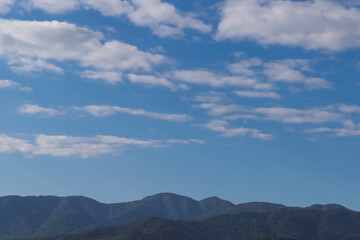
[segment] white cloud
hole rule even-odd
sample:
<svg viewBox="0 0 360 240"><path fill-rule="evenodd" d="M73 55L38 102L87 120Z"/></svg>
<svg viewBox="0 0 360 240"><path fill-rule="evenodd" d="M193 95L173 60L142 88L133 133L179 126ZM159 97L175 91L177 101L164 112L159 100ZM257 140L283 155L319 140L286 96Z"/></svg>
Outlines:
<svg viewBox="0 0 360 240"><path fill-rule="evenodd" d="M73 10L78 7L80 1L76 0L60 0L62 1L56 0L28 0L24 3L27 8L33 8L40 9L47 12L52 13L58 13L65 12L71 10Z"/></svg>
<svg viewBox="0 0 360 240"><path fill-rule="evenodd" d="M285 59L265 62L257 58L252 58L248 59L244 59L236 63L228 65L227 67L231 74L218 74L208 70L175 70L164 74L167 78L193 84L209 86L216 88L232 86L258 90L256 91L243 91L243 93L248 92L248 94L263 91L261 92L272 90L275 82L281 82L289 84L303 84L308 90L319 89L327 89L331 88L331 84L326 80L322 78L313 76L314 72L311 68L312 61L304 59ZM271 92L268 94L256 94L259 96L266 96L270 98L278 98L279 96L275 93Z"/></svg>
<svg viewBox="0 0 360 240"><path fill-rule="evenodd" d="M172 90L180 90L178 89L186 90L187 88L187 86L183 84L180 84L178 85L174 83L163 77L158 77L156 76L146 75L128 74L127 76L130 81L137 84L143 84L147 86L159 86L168 88Z"/></svg>
<svg viewBox="0 0 360 240"><path fill-rule="evenodd" d="M271 84L263 83L259 82L255 79L239 76L235 76L219 75L209 71L203 70L177 70L167 74L174 79L188 83L196 84L201 85L207 85L212 87L216 87L235 86L252 88L257 89L264 89L264 90L272 88Z"/></svg>
<svg viewBox="0 0 360 240"><path fill-rule="evenodd" d="M21 114L27 114L31 115L40 114L45 114L49 116L55 116L64 114L64 112L62 111L50 108L47 108L36 105L28 104L24 104L24 105L18 108L18 113Z"/></svg>
<svg viewBox="0 0 360 240"><path fill-rule="evenodd" d="M315 108L302 110L291 108L278 108L255 108L251 110L252 113L259 114L261 118L266 120L270 120L288 123L294 123L298 124L305 123L314 123L333 122L337 122L343 119L343 115L339 113L325 110L327 109Z"/></svg>
<svg viewBox="0 0 360 240"><path fill-rule="evenodd" d="M212 103L221 102L223 100L224 94L219 92L211 91L210 92L202 93L201 93L197 95L193 98L193 101L199 102Z"/></svg>
<svg viewBox="0 0 360 240"><path fill-rule="evenodd" d="M166 143L173 144L185 144L185 145L193 143L200 144L204 144L205 142L203 140L199 139L191 139L185 140L173 139L169 139L165 141Z"/></svg>
<svg viewBox="0 0 360 240"><path fill-rule="evenodd" d="M273 121L288 124L295 124L299 125L308 124L326 124L332 128L325 127L310 129L306 132L317 133L332 133L336 136L353 136L360 135L360 124L353 123L353 120L357 118L360 111L360 107L356 105L335 104L322 107L315 107L304 109L277 107L251 107L234 104L222 104L221 100L213 102L209 101L204 101L199 104L192 105L196 108L205 109L209 115L217 117L218 119L210 121L209 123L201 126L217 132L221 132L224 136L245 135L252 135L252 137L263 138L267 138L271 139L271 135L268 134L262 135L263 134L260 130L240 127L241 128L231 128L227 127L229 121L240 120L238 119L257 121ZM336 124L340 124L343 127L336 128L332 127Z"/></svg>
<svg viewBox="0 0 360 240"><path fill-rule="evenodd" d="M25 104L18 108L18 114L29 114L33 115L38 114L45 114L49 116L54 116L67 114L72 111L80 112L84 112L88 114L92 115L96 117L113 115L117 113L124 113L137 116L143 116L151 118L169 121L182 122L188 121L192 119L192 117L186 114L170 114L154 112L150 112L142 109L132 109L123 107L106 105L90 105L82 107L78 107L64 108L62 107L57 109L55 108L47 108L36 105L29 104Z"/></svg>
<svg viewBox="0 0 360 240"><path fill-rule="evenodd" d="M261 44L281 44L291 46L299 46L310 49L343 50L343 49L360 46L360 11L356 8L347 7L334 1L318 0L307 1L271 0L266 1L260 0L227 0L221 10L221 18L216 36L218 40L228 39L235 40L251 39Z"/></svg>
<svg viewBox="0 0 360 240"><path fill-rule="evenodd" d="M227 127L228 123L227 121L221 120L213 120L208 123L202 126L210 130L222 133L223 137L231 137L239 135L240 136L250 136L250 137L259 139L264 140L270 140L274 137L270 134L262 133L262 132L256 129L242 128L244 127L236 128L229 128Z"/></svg>
<svg viewBox="0 0 360 240"><path fill-rule="evenodd" d="M112 115L118 112L130 114L130 115L145 116L151 118L164 120L171 121L178 121L180 122L187 121L191 120L191 117L185 114L168 114L153 112L149 112L142 109L133 109L116 106L102 105L91 105L81 108L76 108L77 110L81 110L86 112L94 116L105 116Z"/></svg>
<svg viewBox="0 0 360 240"><path fill-rule="evenodd" d="M274 92L268 92L250 91L241 91L237 90L233 92L235 93L235 94L242 97L257 98L268 98L277 99L281 98L279 94Z"/></svg>
<svg viewBox="0 0 360 240"><path fill-rule="evenodd" d="M95 79L99 79L103 80L108 83L113 84L115 84L122 81L122 74L121 72L113 71L97 71L87 70L83 72L82 71L81 76L84 78Z"/></svg>
<svg viewBox="0 0 360 240"><path fill-rule="evenodd" d="M33 149L33 145L31 145L28 141L11 137L4 134L0 134L0 151L1 153L5 153L22 152L22 153L31 152Z"/></svg>
<svg viewBox="0 0 360 240"><path fill-rule="evenodd" d="M326 128L326 127L310 129L306 130L306 132L311 133L320 133L318 134L327 133L331 133L335 135L337 137L345 137L356 136L360 136L360 124L355 124L351 121L346 121L343 125L343 127L337 128Z"/></svg>
<svg viewBox="0 0 360 240"><path fill-rule="evenodd" d="M166 58L159 54L153 54L139 50L137 47L128 44L113 40L102 43L103 37L101 33L92 31L86 28L79 27L70 23L54 21L28 21L0 19L0 56L4 57L9 60L9 64L14 65L17 67L21 66L23 59L36 59L37 63L49 70L59 71L59 69L53 65L45 64L49 60L61 62L66 61L76 61L81 67L91 68L102 71L131 71L142 70L147 71L151 70L152 66L160 63ZM25 62L23 68L30 64ZM19 59L16 63L15 59Z"/></svg>
<svg viewBox="0 0 360 240"><path fill-rule="evenodd" d="M128 12L134 11L134 8L130 2L125 0L80 0L84 6L86 8L93 9L98 11L102 14L106 16L119 16L123 14L130 13Z"/></svg>
<svg viewBox="0 0 360 240"><path fill-rule="evenodd" d="M226 114L238 112L245 111L245 107L234 104L229 104L227 105L215 103L203 103L199 104L193 106L196 108L199 108L208 110L208 114L212 115L213 116L219 116L226 115Z"/></svg>
<svg viewBox="0 0 360 240"><path fill-rule="evenodd" d="M10 7L14 4L14 0L0 0L0 14L7 13L10 9Z"/></svg>
<svg viewBox="0 0 360 240"><path fill-rule="evenodd" d="M99 11L102 15L118 17L124 15L133 23L138 26L149 27L153 33L161 37L175 37L183 34L184 29L192 29L203 33L207 33L211 31L212 27L197 19L196 18L195 14L180 13L175 7L174 5L158 0L69 0L59 1L37 0L28 0L25 1L28 8L35 8L40 9L49 13L58 13L73 10L81 6L86 9L91 9Z"/></svg>
<svg viewBox="0 0 360 240"><path fill-rule="evenodd" d="M194 105L194 107L205 109L207 110L209 115L216 116L222 116L229 120L241 119L242 118L246 119L263 120L269 120L286 123L292 123L296 124L311 123L338 122L342 122L347 117L337 109L332 106L325 107L321 108L299 109L292 108L272 107L259 107L257 108L247 107L235 104L204 103L200 104Z"/></svg>
<svg viewBox="0 0 360 240"><path fill-rule="evenodd" d="M256 58L253 58L249 59L245 59L233 64L229 64L228 68L232 73L237 74L248 76L251 76L256 75L256 74L252 68L254 67L261 66L263 62L262 61L261 59Z"/></svg>
<svg viewBox="0 0 360 240"><path fill-rule="evenodd" d="M63 70L59 67L55 65L45 61L41 59L34 59L26 57L17 57L12 59L10 56L9 63L12 71L17 72L39 72L44 70L59 73L63 73Z"/></svg>
<svg viewBox="0 0 360 240"><path fill-rule="evenodd" d="M350 105L341 104L339 105L339 109L341 112L348 113L360 113L360 106L354 105Z"/></svg>
<svg viewBox="0 0 360 240"><path fill-rule="evenodd" d="M168 144L181 143L185 144L196 143L202 140L175 140L163 140L165 141L157 140L143 140L111 136L107 136L99 135L91 137L77 137L61 135L56 136L42 135L36 135L33 143L27 140L15 138L0 133L0 153L12 153L17 152L28 155L39 155L61 157L76 157L85 158L94 157L101 155L115 153L126 147L156 148L168 146Z"/></svg>
<svg viewBox="0 0 360 240"><path fill-rule="evenodd" d="M161 37L174 36L181 35L185 28L191 29L206 33L210 32L212 28L211 26L206 24L199 20L195 19L192 15L188 14L180 14L176 9L174 5L156 0L132 0L133 4L135 8L134 11L130 11L128 14L129 19L135 24L139 26L145 26L150 27L153 31L153 33Z"/></svg>
<svg viewBox="0 0 360 240"><path fill-rule="evenodd" d="M327 81L325 79L312 77L306 77L303 72L310 71L309 61L301 59L286 59L284 60L274 61L265 64L265 68L264 71L270 80L275 81L279 81L289 83L300 83L305 84L306 87L311 90L319 88L330 88L331 84Z"/></svg>
<svg viewBox="0 0 360 240"><path fill-rule="evenodd" d="M0 80L0 88L15 88L20 90L23 91L27 92L32 91L32 89L28 87L25 87L21 84L12 80Z"/></svg>

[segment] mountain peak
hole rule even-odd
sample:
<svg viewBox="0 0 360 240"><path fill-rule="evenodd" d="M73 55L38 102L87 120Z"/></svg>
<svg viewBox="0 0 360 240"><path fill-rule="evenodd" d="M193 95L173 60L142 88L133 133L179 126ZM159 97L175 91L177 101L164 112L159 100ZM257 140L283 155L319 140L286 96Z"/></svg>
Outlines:
<svg viewBox="0 0 360 240"><path fill-rule="evenodd" d="M168 192L163 192L165 193L160 193L149 196L146 197L141 200L147 200L164 199L191 199L191 198L184 196Z"/></svg>
<svg viewBox="0 0 360 240"><path fill-rule="evenodd" d="M330 211L336 209L342 208L343 209L347 209L343 206L338 204L324 204L326 205L319 204L316 204L312 205L306 208L308 208L309 209L325 211Z"/></svg>

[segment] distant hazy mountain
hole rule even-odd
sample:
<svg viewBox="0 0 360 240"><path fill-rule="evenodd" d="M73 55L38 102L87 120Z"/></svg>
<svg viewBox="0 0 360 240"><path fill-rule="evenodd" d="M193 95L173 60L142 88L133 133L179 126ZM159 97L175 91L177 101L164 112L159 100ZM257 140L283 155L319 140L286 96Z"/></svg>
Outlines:
<svg viewBox="0 0 360 240"><path fill-rule="evenodd" d="M115 227L101 228L93 231L58 237L39 239L40 240L258 240L276 240L274 239L288 240L360 240L360 213L351 211L344 208L337 208L332 210L326 211L308 208L302 209L285 209L277 210L271 212L243 213L213 217L196 221L174 221L157 218L152 218L138 221L122 227Z"/></svg>
<svg viewBox="0 0 360 240"><path fill-rule="evenodd" d="M159 217L172 220L201 219L212 216L225 215L229 215L244 212L267 212L279 209L285 209L285 206L276 204L258 202L235 205L227 201L214 197L208 198L201 201L196 201L190 198L169 193L163 193L147 197L142 200L124 203L112 204L103 204L91 199L83 197L55 197L51 196L37 197L27 197L9 196L0 198L0 239L16 238L21 239L32 237L38 237L64 234L93 229L103 226L118 226L149 217ZM326 211L343 207L336 205L313 205L310 209L322 211Z"/></svg>

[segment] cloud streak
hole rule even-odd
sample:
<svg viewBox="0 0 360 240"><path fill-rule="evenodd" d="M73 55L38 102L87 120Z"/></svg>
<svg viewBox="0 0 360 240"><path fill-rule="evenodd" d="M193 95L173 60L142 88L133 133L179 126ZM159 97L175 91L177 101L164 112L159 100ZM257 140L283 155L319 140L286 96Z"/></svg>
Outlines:
<svg viewBox="0 0 360 240"><path fill-rule="evenodd" d="M235 94L241 97L256 98L267 98L278 99L282 97L277 93L273 92L268 92L250 91L242 91L236 90L238 91L234 91Z"/></svg>
<svg viewBox="0 0 360 240"><path fill-rule="evenodd" d="M220 132L224 137L243 136L250 136L248 137L264 140L269 140L273 139L273 135L264 133L257 129L253 129L241 127L237 128L227 128L228 122L224 120L212 120L208 123L200 126L216 132Z"/></svg>
<svg viewBox="0 0 360 240"><path fill-rule="evenodd" d="M189 115L183 114L167 114L154 112L150 112L142 109L133 109L116 106L102 105L91 105L81 108L76 108L76 110L80 110L97 117L101 116L105 116L112 115L118 112L119 113L126 113L132 115L139 116L143 116L155 119L157 119L169 121L176 121L181 122L188 121L192 119Z"/></svg>
<svg viewBox="0 0 360 240"><path fill-rule="evenodd" d="M90 105L82 107L76 107L62 108L64 107L58 109L54 108L47 108L36 105L29 104L25 104L18 108L18 114L30 114L28 115L44 114L51 116L64 115L74 111L82 113L86 113L96 117L100 117L113 115L117 113L123 113L136 116L142 116L150 118L168 121L180 122L184 122L192 120L192 117L186 114L170 114L154 112L150 112L143 109L132 109L118 106L102 105Z"/></svg>
<svg viewBox="0 0 360 240"><path fill-rule="evenodd" d="M21 114L27 114L31 115L40 114L44 114L48 116L56 116L65 114L65 112L63 111L50 108L47 108L36 105L28 104L24 104L24 105L18 108L18 113Z"/></svg>
<svg viewBox="0 0 360 240"><path fill-rule="evenodd" d="M155 148L166 147L175 144L191 144L189 143L200 144L204 141L195 139L185 140L176 140L172 139L163 141L159 140L143 140L120 137L99 135L91 137L77 137L61 135L56 136L48 135L36 135L33 143L27 140L12 137L4 134L0 134L0 153L21 153L30 156L38 156L71 157L75 157L86 158L95 157L100 155L113 154L126 147L149 148Z"/></svg>
<svg viewBox="0 0 360 240"><path fill-rule="evenodd" d="M272 85L266 83L262 83L255 79L242 76L234 75L224 75L216 74L210 71L206 70L177 70L166 74L171 78L180 81L193 84L200 85L210 86L215 88L222 87L233 86L249 88L264 90L271 89Z"/></svg>
<svg viewBox="0 0 360 240"><path fill-rule="evenodd" d="M144 75L128 74L127 76L129 80L133 83L138 84L142 84L146 86L154 87L155 86L160 87L164 87L174 91L179 90L185 90L189 88L184 84L176 84L166 78L162 77L148 75Z"/></svg>
<svg viewBox="0 0 360 240"><path fill-rule="evenodd" d="M7 79L5 80L0 80L0 89L3 88L13 88L18 89L22 91L28 92L32 91L32 89L28 87L26 87L19 83L12 80L7 80Z"/></svg>

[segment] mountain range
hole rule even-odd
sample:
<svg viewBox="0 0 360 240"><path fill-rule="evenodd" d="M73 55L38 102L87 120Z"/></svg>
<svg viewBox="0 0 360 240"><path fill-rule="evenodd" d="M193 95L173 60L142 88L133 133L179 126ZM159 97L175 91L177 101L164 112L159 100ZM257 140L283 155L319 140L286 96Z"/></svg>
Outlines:
<svg viewBox="0 0 360 240"><path fill-rule="evenodd" d="M297 239L325 239L321 236L327 236L356 237L350 240L355 240L360 234L356 229L360 229L360 213L349 210L339 205L316 205L306 208L287 207L283 205L261 202L244 203L236 205L228 201L213 197L198 201L182 196L170 193L161 193L137 201L113 204L104 204L89 198L77 196L69 197L56 197L52 196L30 197L9 196L0 198L0 239L21 239L34 238L38 239L75 240L87 239L107 240L116 239L123 240L180 239L185 240L189 239L226 240L251 239L271 237L280 237L284 238L293 237ZM334 229L329 232L323 229Z"/></svg>

